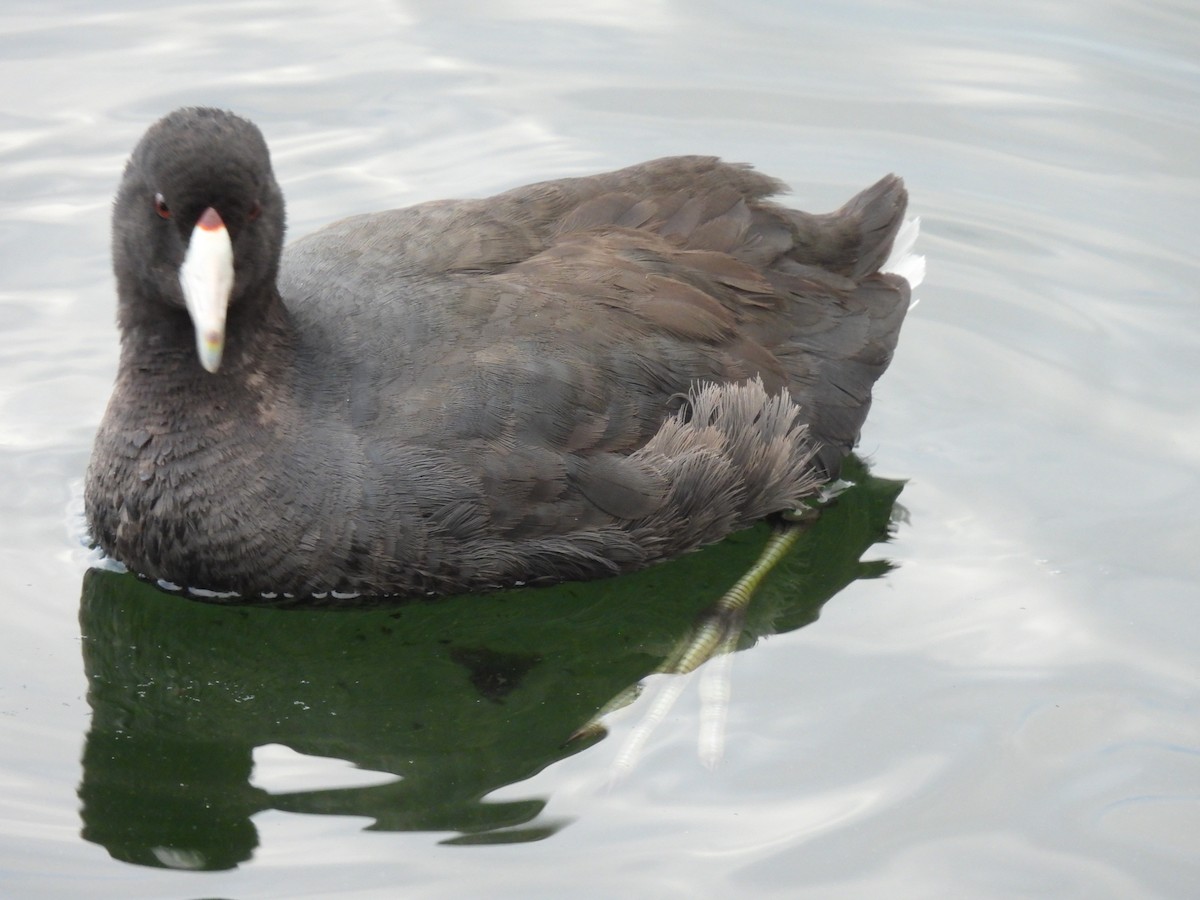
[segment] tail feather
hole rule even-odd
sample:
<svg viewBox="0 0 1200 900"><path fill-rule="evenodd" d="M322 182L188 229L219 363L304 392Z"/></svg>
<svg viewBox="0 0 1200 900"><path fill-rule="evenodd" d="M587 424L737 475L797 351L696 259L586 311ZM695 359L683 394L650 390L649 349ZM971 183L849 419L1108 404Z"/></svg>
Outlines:
<svg viewBox="0 0 1200 900"><path fill-rule="evenodd" d="M858 279L878 271L888 257L902 224L908 198L903 181L899 176L889 174L851 199L834 215L845 217L857 230L859 237L856 249L857 261L849 276Z"/></svg>
<svg viewBox="0 0 1200 900"><path fill-rule="evenodd" d="M785 210L795 233L795 244L788 256L805 265L822 267L840 275L857 280L876 272L888 256L907 207L907 193L902 179L894 174L886 176L854 197L835 212L823 214L812 214L797 210Z"/></svg>

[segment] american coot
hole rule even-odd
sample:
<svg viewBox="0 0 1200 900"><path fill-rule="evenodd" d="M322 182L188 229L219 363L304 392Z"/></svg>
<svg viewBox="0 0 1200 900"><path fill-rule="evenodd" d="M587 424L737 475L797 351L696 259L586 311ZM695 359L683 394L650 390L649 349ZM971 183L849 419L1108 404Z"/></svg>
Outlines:
<svg viewBox="0 0 1200 900"><path fill-rule="evenodd" d="M93 537L105 552L141 574L187 586L252 595L279 593L441 594L617 574L689 551L774 513L791 509L831 476L858 437L875 383L890 361L911 292L905 277L881 271L903 221L907 197L901 179L889 175L830 215L810 215L771 203L782 184L747 167L704 157L665 158L602 175L540 183L481 200L445 201L347 218L284 247L284 204L263 137L251 122L216 109L188 108L170 114L147 130L126 167L113 214L113 252L122 347L117 381L93 450L86 486L86 511Z"/></svg>

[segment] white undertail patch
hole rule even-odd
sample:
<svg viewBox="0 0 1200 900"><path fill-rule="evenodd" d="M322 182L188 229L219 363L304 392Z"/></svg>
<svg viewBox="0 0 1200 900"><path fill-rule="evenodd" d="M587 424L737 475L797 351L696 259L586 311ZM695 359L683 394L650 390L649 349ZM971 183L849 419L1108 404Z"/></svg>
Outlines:
<svg viewBox="0 0 1200 900"><path fill-rule="evenodd" d="M899 275L907 281L913 291L923 282L926 271L926 256L913 252L920 230L920 217L905 220L897 233L890 255L885 263L881 268L882 272ZM914 296L910 303L910 308L917 305L918 299Z"/></svg>

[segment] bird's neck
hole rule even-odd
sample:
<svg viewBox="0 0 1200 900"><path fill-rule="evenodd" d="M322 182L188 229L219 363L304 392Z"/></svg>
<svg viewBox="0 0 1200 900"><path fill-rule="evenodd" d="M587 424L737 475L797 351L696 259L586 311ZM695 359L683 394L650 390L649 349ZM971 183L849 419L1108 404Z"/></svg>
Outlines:
<svg viewBox="0 0 1200 900"><path fill-rule="evenodd" d="M288 405L294 346L288 313L274 288L269 294L249 304L244 300L231 306L227 320L225 350L217 373L208 372L199 363L194 330L186 311L161 304L140 304L143 314L122 321L122 351L116 384L127 414L144 422L157 420L189 423L190 427L203 429L224 421L260 418L263 410Z"/></svg>
<svg viewBox="0 0 1200 900"><path fill-rule="evenodd" d="M217 373L206 373L199 361L193 324L186 310L157 302L137 301L122 305L119 323L122 334L121 372L139 373L138 378L203 384L215 378L244 379L286 370L292 344L292 330L287 310L273 285L263 296L242 299L231 305L227 315L224 353Z"/></svg>

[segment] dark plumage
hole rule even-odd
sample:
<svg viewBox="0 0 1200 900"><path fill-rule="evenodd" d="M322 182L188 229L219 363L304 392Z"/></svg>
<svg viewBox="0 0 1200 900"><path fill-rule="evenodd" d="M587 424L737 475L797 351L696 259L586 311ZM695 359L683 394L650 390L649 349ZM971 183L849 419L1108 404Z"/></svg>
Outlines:
<svg viewBox="0 0 1200 900"><path fill-rule="evenodd" d="M910 299L906 280L880 271L902 220L907 198L901 180L890 175L829 216L789 210L766 200L781 184L748 168L702 157L667 158L602 175L541 183L482 200L446 201L344 219L283 249L284 207L261 133L248 121L211 109L183 109L154 124L133 152L116 199L112 232L122 346L119 372L88 471L85 506L93 537L106 552L140 573L187 586L244 592L444 593L616 574L685 552L794 505L836 469L859 435L875 381L888 365ZM232 248L232 282L222 348L217 325L192 325L179 274L190 247L210 238ZM200 248L194 256L217 260L223 251Z"/></svg>

